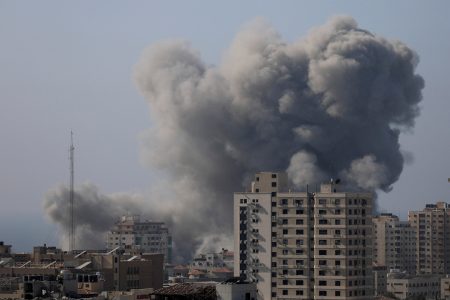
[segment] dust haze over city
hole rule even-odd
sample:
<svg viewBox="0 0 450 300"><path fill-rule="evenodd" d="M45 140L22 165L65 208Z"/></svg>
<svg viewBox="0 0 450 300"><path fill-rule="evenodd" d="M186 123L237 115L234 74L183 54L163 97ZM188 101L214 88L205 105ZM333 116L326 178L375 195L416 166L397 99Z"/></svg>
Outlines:
<svg viewBox="0 0 450 300"><path fill-rule="evenodd" d="M422 3L417 1L381 2L363 7L356 1L341 3L286 2L284 7L268 2L213 4L207 2L185 3L110 3L98 4L53 2L28 3L20 2L0 2L0 35L2 39L0 82L2 155L1 179L0 240L6 240L22 251L43 243L67 247L69 191L68 149L71 129L75 134L75 212L77 246L84 248L101 249L104 245L104 235L123 214L139 214L155 221L164 221L172 231L175 260L186 261L196 254L233 246L233 193L247 190L254 173L260 171L287 171L291 189L300 190L339 177L347 190L374 191L377 195L377 210L393 212L403 217L430 202L448 201L449 131L448 71L450 43L449 5L445 2Z"/></svg>

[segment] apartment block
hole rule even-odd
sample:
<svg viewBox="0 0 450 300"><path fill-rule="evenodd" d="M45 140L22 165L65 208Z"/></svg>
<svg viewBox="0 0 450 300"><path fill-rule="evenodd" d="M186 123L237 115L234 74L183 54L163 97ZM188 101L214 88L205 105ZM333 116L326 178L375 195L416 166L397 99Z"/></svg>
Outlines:
<svg viewBox="0 0 450 300"><path fill-rule="evenodd" d="M416 274L450 274L450 239L447 237L450 232L450 208L449 204L442 202L438 202L435 204L427 204L423 210L419 211L409 211L408 216L408 220L411 226L415 228L416 232Z"/></svg>
<svg viewBox="0 0 450 300"><path fill-rule="evenodd" d="M165 263L170 263L172 258L172 239L169 231L163 222L141 221L139 215L134 215L132 216L123 216L120 221L117 222L112 230L107 233L106 248L110 250L120 247L128 251L133 251L140 253L164 254Z"/></svg>
<svg viewBox="0 0 450 300"><path fill-rule="evenodd" d="M333 182L322 184L318 192L293 192L288 190L286 173L261 172L256 174L251 193L234 193L235 275L257 284L258 299L370 299L373 295L372 262L372 194L339 191L339 185Z"/></svg>
<svg viewBox="0 0 450 300"><path fill-rule="evenodd" d="M373 232L374 236L373 251L373 263L377 266L386 266L387 270L396 269L394 270L405 271L409 274L413 275L416 271L416 232L415 227L411 226L409 222L400 221L398 217L389 213L384 213L373 218Z"/></svg>

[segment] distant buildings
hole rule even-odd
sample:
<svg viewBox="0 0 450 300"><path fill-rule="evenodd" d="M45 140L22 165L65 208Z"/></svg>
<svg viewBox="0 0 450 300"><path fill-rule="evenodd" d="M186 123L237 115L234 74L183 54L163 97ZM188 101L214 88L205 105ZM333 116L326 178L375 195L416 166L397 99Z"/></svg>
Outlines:
<svg viewBox="0 0 450 300"><path fill-rule="evenodd" d="M57 248L44 246L33 247L33 253L30 260L24 263L15 261L13 256L0 259L0 299L10 298L15 299L33 299L44 295L40 295L43 288L46 293L53 293L60 296L68 296L74 298L89 298L97 295L105 291L125 291L145 289L160 289L163 284L163 254L140 254L128 253L122 249L107 252L79 251L72 253L64 252Z"/></svg>
<svg viewBox="0 0 450 300"><path fill-rule="evenodd" d="M405 271L409 274L413 275L416 271L416 229L407 222L405 221L400 221L397 216L384 213L373 218L373 233L374 237L373 250L373 263L377 266L385 266L388 272L392 269L401 271Z"/></svg>
<svg viewBox="0 0 450 300"><path fill-rule="evenodd" d="M141 221L140 216L134 215L132 216L123 216L120 221L117 222L114 227L107 235L106 244L106 249L111 250L119 247L128 251L133 250L138 253L160 253L164 255L165 263L170 263L172 260L172 239L169 231L163 222Z"/></svg>
<svg viewBox="0 0 450 300"><path fill-rule="evenodd" d="M234 253L226 249L222 249L219 253L208 253L196 255L188 265L177 265L169 270L169 282L177 283L186 282L211 281L216 281L218 282L225 281L233 277L233 261Z"/></svg>
<svg viewBox="0 0 450 300"><path fill-rule="evenodd" d="M2 241L0 241L0 257L9 257L11 254L11 245L7 245Z"/></svg>
<svg viewBox="0 0 450 300"><path fill-rule="evenodd" d="M450 205L443 202L438 202L435 204L427 204L424 210L418 211L410 211L408 215L408 220L411 225L416 231L416 274L450 274L450 239L448 235L450 232Z"/></svg>
<svg viewBox="0 0 450 300"><path fill-rule="evenodd" d="M370 299L373 295L372 264L372 195L368 193L352 193L339 191L339 186L334 183L322 184L319 192L290 192L287 188L287 177L285 173L260 172L255 175L251 192L239 193L234 194L235 275L257 284L258 299Z"/></svg>
<svg viewBox="0 0 450 300"><path fill-rule="evenodd" d="M419 297L423 297L422 299L440 299L440 286L441 276L437 275L410 275L398 272L392 272L388 274L387 281L387 292L393 294L396 298L401 300L408 299L420 299Z"/></svg>

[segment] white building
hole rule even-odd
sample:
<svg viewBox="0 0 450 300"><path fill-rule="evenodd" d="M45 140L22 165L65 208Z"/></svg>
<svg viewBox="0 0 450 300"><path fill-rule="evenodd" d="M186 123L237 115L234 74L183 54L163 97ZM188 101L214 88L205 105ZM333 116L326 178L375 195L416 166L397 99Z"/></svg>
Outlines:
<svg viewBox="0 0 450 300"><path fill-rule="evenodd" d="M126 250L132 250L143 253L157 253L164 254L165 263L170 263L172 256L172 241L170 233L168 229L163 222L141 221L138 215L132 216L123 216L120 221L117 222L114 227L107 235L106 248L109 250L119 247L124 248Z"/></svg>
<svg viewBox="0 0 450 300"><path fill-rule="evenodd" d="M257 284L258 299L371 299L373 295L372 262L372 195L368 193L358 193L340 192L336 183L322 184L319 192L288 192L286 173L257 173L250 193L234 193L235 275Z"/></svg>

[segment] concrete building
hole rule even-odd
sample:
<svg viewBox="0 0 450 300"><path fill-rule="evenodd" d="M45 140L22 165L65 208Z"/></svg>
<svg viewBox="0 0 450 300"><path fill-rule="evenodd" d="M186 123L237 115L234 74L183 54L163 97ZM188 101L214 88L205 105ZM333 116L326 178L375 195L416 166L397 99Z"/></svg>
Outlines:
<svg viewBox="0 0 450 300"><path fill-rule="evenodd" d="M264 172L255 174L251 192L234 193L235 276L257 283L258 299L370 299L373 295L372 262L372 195L368 193L352 193L339 191L339 185L332 183L322 185L319 192L288 192L286 174Z"/></svg>
<svg viewBox="0 0 450 300"><path fill-rule="evenodd" d="M403 300L408 298L421 296L431 300L440 299L440 286L441 276L437 275L409 275L404 273L398 272L390 272L387 277L387 292L392 294L398 299Z"/></svg>
<svg viewBox="0 0 450 300"><path fill-rule="evenodd" d="M382 296L386 294L387 290L387 270L386 266L373 266L373 276L374 284L373 282L374 290L374 295L377 296Z"/></svg>
<svg viewBox="0 0 450 300"><path fill-rule="evenodd" d="M401 222L397 216L390 214L382 214L373 218L373 232L374 236L373 251L373 259L374 265L381 266L386 266L388 271L392 269L403 271L413 275L416 271L416 232L415 227L412 227L409 222L402 221Z"/></svg>
<svg viewBox="0 0 450 300"><path fill-rule="evenodd" d="M408 220L411 226L415 228L416 232L416 274L450 274L450 240L447 236L450 231L450 208L449 204L442 202L438 202L435 204L427 204L425 208L421 211L409 211L408 216Z"/></svg>
<svg viewBox="0 0 450 300"><path fill-rule="evenodd" d="M123 216L120 221L116 223L114 227L107 235L106 248L110 250L120 247L126 250L134 250L140 253L160 253L164 255L165 263L170 263L172 259L172 239L168 229L163 222L141 221L139 216L135 215L133 216Z"/></svg>
<svg viewBox="0 0 450 300"><path fill-rule="evenodd" d="M0 241L0 258L3 257L9 257L11 254L11 245L7 245L2 241Z"/></svg>
<svg viewBox="0 0 450 300"><path fill-rule="evenodd" d="M446 275L445 277L441 278L440 289L441 289L440 294L440 299L445 300L450 300L450 275Z"/></svg>
<svg viewBox="0 0 450 300"><path fill-rule="evenodd" d="M238 278L234 278L217 284L216 287L217 300L256 300L257 291L256 290L256 284L247 282L248 281L243 281Z"/></svg>
<svg viewBox="0 0 450 300"><path fill-rule="evenodd" d="M33 247L32 258L33 263L38 264L46 264L51 263L56 261L56 262L60 263L64 261L64 257L66 254L65 252L58 248L53 246L48 246L45 244L42 246L37 246Z"/></svg>
<svg viewBox="0 0 450 300"><path fill-rule="evenodd" d="M99 272L104 280L104 289L108 291L116 290L117 291L128 291L132 289L141 289L150 288L157 289L162 287L164 278L163 267L163 254L151 254L133 255L125 253L119 250L108 253L101 253L97 254L91 253L86 253L76 257L77 265L75 269L81 272L90 274Z"/></svg>

